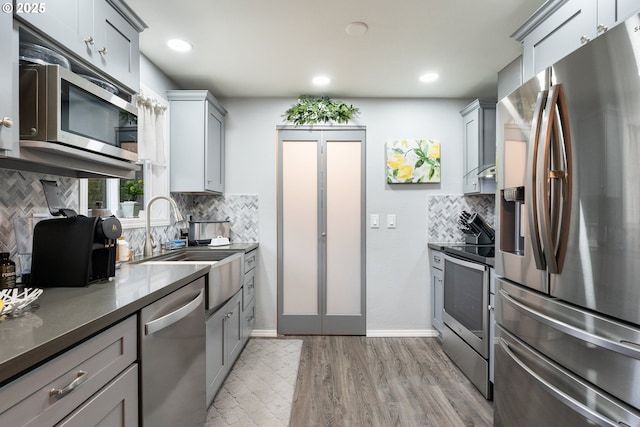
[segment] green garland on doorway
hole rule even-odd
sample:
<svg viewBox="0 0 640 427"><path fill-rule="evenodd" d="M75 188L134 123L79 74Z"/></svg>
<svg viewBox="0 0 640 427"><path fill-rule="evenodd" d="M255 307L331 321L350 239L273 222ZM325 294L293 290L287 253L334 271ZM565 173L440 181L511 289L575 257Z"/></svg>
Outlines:
<svg viewBox="0 0 640 427"><path fill-rule="evenodd" d="M317 96L301 95L298 99L297 103L288 109L284 115L286 121L292 123L297 126L300 125L313 125L313 124L334 122L336 123L345 124L359 113L359 108L352 105L348 105L341 101L335 101L326 96Z"/></svg>

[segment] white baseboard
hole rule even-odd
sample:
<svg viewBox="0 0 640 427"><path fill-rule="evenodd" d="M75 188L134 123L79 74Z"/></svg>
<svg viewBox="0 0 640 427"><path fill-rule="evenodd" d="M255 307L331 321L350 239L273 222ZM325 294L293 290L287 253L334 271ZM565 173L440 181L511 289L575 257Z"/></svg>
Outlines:
<svg viewBox="0 0 640 427"><path fill-rule="evenodd" d="M272 338L278 337L277 330L258 330L254 329L251 334L251 337Z"/></svg>
<svg viewBox="0 0 640 427"><path fill-rule="evenodd" d="M438 331L431 329L429 330L366 330L366 337L438 337ZM278 337L277 330L260 330L254 329L251 334L251 337L272 338Z"/></svg>
<svg viewBox="0 0 640 427"><path fill-rule="evenodd" d="M437 337L438 333L436 330L430 329L428 330L366 330L366 337Z"/></svg>

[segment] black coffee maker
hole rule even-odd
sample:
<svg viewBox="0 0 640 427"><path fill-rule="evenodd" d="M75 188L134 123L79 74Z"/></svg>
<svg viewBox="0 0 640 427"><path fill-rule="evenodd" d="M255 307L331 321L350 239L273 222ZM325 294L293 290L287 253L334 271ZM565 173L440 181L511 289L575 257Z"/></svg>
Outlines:
<svg viewBox="0 0 640 427"><path fill-rule="evenodd" d="M56 181L41 180L51 215L65 217L40 221L34 228L31 276L31 285L38 287L82 287L94 282L107 279L115 276L116 250L116 241L123 231L120 222L116 217L88 217L79 215L71 209L63 208L59 190Z"/></svg>

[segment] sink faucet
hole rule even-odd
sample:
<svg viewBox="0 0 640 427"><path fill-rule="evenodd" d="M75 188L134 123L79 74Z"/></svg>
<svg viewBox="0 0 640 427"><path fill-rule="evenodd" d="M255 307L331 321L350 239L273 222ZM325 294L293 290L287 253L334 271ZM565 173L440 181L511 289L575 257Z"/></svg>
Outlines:
<svg viewBox="0 0 640 427"><path fill-rule="evenodd" d="M183 217L180 212L175 202L172 198L165 196L160 195L152 197L147 203L145 208L146 218L146 232L145 236L144 257L151 256L153 251L153 246L151 232L150 230L151 212L150 206L151 208L152 203L159 199L163 199L169 201L173 209L175 217L177 222L183 221Z"/></svg>

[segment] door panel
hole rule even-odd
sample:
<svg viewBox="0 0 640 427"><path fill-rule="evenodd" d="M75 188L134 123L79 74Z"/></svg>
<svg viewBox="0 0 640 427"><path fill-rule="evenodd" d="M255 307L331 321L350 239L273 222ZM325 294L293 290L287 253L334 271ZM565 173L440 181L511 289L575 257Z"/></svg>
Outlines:
<svg viewBox="0 0 640 427"><path fill-rule="evenodd" d="M640 276L640 195L637 188L640 177L640 128L638 120L640 116L640 80L636 58L630 53L639 51L640 33L631 29L640 26L640 15L612 29L553 66L554 84L562 84L565 95L573 144L572 157L574 166L569 179L573 187L571 214L565 263L559 275L551 274L550 291L552 296L636 324L640 324L640 288L637 284Z"/></svg>
<svg viewBox="0 0 640 427"><path fill-rule="evenodd" d="M284 127L278 130L279 155L278 204L278 334L328 334L365 335L364 246L363 214L364 210L364 129L291 128Z"/></svg>
<svg viewBox="0 0 640 427"><path fill-rule="evenodd" d="M359 285L361 281L361 204L361 143L357 141L329 141L327 145L327 256L327 309L325 313L339 315L361 315L361 290Z"/></svg>
<svg viewBox="0 0 640 427"><path fill-rule="evenodd" d="M286 261L283 266L283 294L284 298L283 313L292 315L297 314L318 315L318 208L316 188L318 184L317 173L317 141L283 141L283 165L282 186L283 219L282 232L283 256Z"/></svg>

